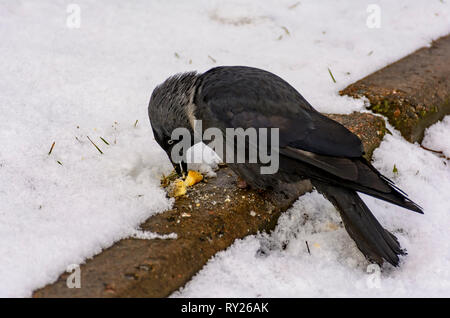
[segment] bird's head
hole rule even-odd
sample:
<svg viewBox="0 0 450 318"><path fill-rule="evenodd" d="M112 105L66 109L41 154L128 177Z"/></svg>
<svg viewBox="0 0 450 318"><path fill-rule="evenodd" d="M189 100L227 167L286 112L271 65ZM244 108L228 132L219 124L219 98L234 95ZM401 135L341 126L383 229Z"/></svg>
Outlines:
<svg viewBox="0 0 450 318"><path fill-rule="evenodd" d="M190 145L192 145L193 137L193 129L192 125L193 119L193 106L192 101L195 91L195 85L198 75L194 72L189 72L175 75L169 78L164 82L156 87L153 92L149 103L148 112L155 139L162 148L167 154L178 174L182 174L182 170L187 171L187 165L186 160L179 160L172 158L172 149L178 141L172 139L172 132L178 128L185 128L189 130L191 138ZM187 154L179 154L183 157Z"/></svg>

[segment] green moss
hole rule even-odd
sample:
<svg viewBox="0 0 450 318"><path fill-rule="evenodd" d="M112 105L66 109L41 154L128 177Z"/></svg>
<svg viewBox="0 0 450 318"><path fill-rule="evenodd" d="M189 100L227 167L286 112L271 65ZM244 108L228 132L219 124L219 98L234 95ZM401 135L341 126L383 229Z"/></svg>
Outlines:
<svg viewBox="0 0 450 318"><path fill-rule="evenodd" d="M389 110L390 106L389 101L385 99L383 102L378 102L376 105L372 106L371 107L372 110L377 113L383 114L387 114Z"/></svg>
<svg viewBox="0 0 450 318"><path fill-rule="evenodd" d="M380 110L381 103L379 103L373 106L371 106L371 109L376 112L379 112Z"/></svg>

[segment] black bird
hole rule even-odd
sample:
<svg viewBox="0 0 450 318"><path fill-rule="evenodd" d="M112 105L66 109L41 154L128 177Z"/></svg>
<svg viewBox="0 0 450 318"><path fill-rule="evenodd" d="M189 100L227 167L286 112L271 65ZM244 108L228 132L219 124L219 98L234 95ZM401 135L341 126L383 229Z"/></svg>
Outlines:
<svg viewBox="0 0 450 318"><path fill-rule="evenodd" d="M267 71L255 68L240 66L224 66L214 68L202 74L191 72L174 75L153 90L148 110L155 139L170 157L174 141L170 139L174 128L183 127L194 133L194 120L202 120L203 129L215 126L225 133L225 128L279 128L279 168L276 174L260 174L260 163L237 163L229 165L247 184L257 189L277 191L284 184L309 179L315 188L330 201L339 211L346 229L364 255L371 261L382 264L384 260L395 266L399 264L399 255L405 254L395 236L383 228L357 193L361 192L419 213L423 213L421 208L411 200L387 178L379 172L363 157L364 151L360 139L340 124L317 112L294 88L281 78ZM180 163L186 171L186 162L173 163L178 172ZM247 149L255 145L246 144Z"/></svg>

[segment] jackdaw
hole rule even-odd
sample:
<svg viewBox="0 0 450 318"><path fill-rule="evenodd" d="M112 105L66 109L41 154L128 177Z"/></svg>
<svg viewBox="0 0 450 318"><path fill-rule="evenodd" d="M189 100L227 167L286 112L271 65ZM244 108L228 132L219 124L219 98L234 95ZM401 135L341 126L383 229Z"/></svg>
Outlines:
<svg viewBox="0 0 450 318"><path fill-rule="evenodd" d="M226 128L270 128L278 128L279 134L278 149L273 149L269 147L269 151L277 151L279 155L279 168L275 174L262 174L259 168L264 164L247 162L229 164L230 168L251 187L262 190L277 191L281 185L309 179L314 187L336 207L340 214L347 231L356 243L360 251L371 261L382 264L384 260L395 266L399 265L399 255L405 254L396 237L381 226L357 192L363 193L419 213L423 213L421 208L407 197L394 183L379 172L363 157L364 153L362 143L359 138L343 126L316 111L295 88L279 77L267 71L251 67L237 66L224 66L214 68L202 74L191 72L174 75L154 89L149 103L148 112L155 139L171 158L172 147L177 143L171 138L173 130L181 127L186 129L194 136L194 120L202 120L202 130L212 127L216 127L225 134ZM175 162L171 159L177 171L186 170L187 165L185 161ZM246 140L246 150L259 146Z"/></svg>

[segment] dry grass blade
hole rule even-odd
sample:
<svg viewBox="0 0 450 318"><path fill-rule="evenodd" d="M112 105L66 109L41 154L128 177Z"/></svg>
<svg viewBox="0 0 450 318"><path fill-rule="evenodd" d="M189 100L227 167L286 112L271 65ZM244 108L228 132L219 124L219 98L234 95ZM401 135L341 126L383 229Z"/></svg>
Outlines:
<svg viewBox="0 0 450 318"><path fill-rule="evenodd" d="M300 2L298 2L288 7L289 9L293 9L297 7L299 4L300 6Z"/></svg>
<svg viewBox="0 0 450 318"><path fill-rule="evenodd" d="M334 83L336 83L336 81L329 67L328 69L329 73Z"/></svg>
<svg viewBox="0 0 450 318"><path fill-rule="evenodd" d="M55 142L53 142L50 149L48 153L48 155L52 155L51 154L55 145Z"/></svg>
<svg viewBox="0 0 450 318"><path fill-rule="evenodd" d="M89 136L87 136L87 138L98 151L102 154L103 154L102 150L91 140Z"/></svg>
<svg viewBox="0 0 450 318"><path fill-rule="evenodd" d="M281 27L285 32L287 35L290 35L290 33L288 29L286 28L288 27L282 26Z"/></svg>
<svg viewBox="0 0 450 318"><path fill-rule="evenodd" d="M210 58L213 63L216 63L217 62L216 59L215 60L212 56L208 55L209 59Z"/></svg>
<svg viewBox="0 0 450 318"><path fill-rule="evenodd" d="M164 188L170 185L170 183L178 178L178 176L175 170L175 169L167 176L163 175L160 181L161 181L161 186Z"/></svg>
<svg viewBox="0 0 450 318"><path fill-rule="evenodd" d="M110 145L109 142L106 141L103 137L99 137L105 144Z"/></svg>

